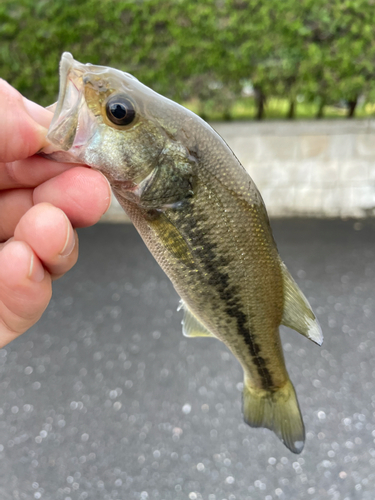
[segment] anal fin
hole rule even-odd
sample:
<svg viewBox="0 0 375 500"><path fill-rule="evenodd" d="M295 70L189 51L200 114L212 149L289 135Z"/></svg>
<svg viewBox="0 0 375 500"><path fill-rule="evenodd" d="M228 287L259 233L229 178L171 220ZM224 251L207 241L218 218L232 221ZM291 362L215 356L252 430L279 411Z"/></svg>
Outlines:
<svg viewBox="0 0 375 500"><path fill-rule="evenodd" d="M281 323L282 324L293 329L314 342L319 345L321 345L323 341L323 336L320 325L311 308L311 307L306 298L290 274L285 265L281 261L281 268L283 276L284 292L284 308L283 317Z"/></svg>
<svg viewBox="0 0 375 500"><path fill-rule="evenodd" d="M190 338L199 337L211 337L216 338L216 336L211 333L196 317L188 308L185 303L181 299L179 309L184 308L184 314L182 322L182 327L183 335Z"/></svg>

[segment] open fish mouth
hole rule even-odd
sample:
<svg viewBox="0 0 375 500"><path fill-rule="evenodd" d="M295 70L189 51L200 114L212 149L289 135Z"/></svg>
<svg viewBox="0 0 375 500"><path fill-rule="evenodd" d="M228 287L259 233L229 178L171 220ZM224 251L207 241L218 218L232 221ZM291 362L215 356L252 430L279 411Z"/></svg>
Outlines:
<svg viewBox="0 0 375 500"><path fill-rule="evenodd" d="M89 110L87 106L84 94L84 90L83 77L88 70L87 66L76 61L70 53L66 52L62 56L60 64L60 84L58 101L54 106L54 115L49 128L47 135L48 146L44 148L43 153L57 159L53 154L57 151L70 153L61 161L69 161L69 157L74 157L78 163L80 150L85 145L86 145L94 133L95 118Z"/></svg>

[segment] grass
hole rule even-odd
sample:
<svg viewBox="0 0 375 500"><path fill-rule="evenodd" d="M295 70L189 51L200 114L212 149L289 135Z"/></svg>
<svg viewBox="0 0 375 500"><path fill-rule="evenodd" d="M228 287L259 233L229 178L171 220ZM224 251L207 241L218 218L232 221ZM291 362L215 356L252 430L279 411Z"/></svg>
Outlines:
<svg viewBox="0 0 375 500"><path fill-rule="evenodd" d="M229 112L230 119L235 120L253 120L256 114L256 105L253 98L240 98L234 104ZM287 99L273 98L269 98L266 103L265 110L265 119L286 119L289 107L289 102ZM315 119L319 107L314 103L302 102L296 104L295 112L295 119ZM334 119L346 118L347 112L347 108L332 105L328 105L324 107L323 118ZM357 106L355 114L355 118L375 118L375 103L364 103ZM227 119L222 112L215 110L214 106L206 106L204 119L213 121ZM189 109L198 114L202 108L198 100L193 100L182 104Z"/></svg>

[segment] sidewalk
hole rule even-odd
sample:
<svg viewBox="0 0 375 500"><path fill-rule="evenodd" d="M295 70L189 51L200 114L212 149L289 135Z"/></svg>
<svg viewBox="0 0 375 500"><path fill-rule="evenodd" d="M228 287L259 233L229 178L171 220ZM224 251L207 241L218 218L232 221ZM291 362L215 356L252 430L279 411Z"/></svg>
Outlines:
<svg viewBox="0 0 375 500"><path fill-rule="evenodd" d="M272 225L280 254L318 315L325 338L321 348L294 331L282 327L282 337L288 371L295 386L306 427L306 444L302 455L292 455L270 430L251 428L244 423L241 408L243 374L239 363L220 341L207 338L188 339L181 334L182 311L176 311L180 299L131 224L100 224L80 230L80 258L78 264L54 285L53 299L41 320L31 330L0 350L1 397L0 412L0 500L314 500L373 500L375 488L374 412L375 392L375 332L375 221L367 220L355 225L350 221L288 218L273 220Z"/></svg>
<svg viewBox="0 0 375 500"><path fill-rule="evenodd" d="M290 122L286 121L213 123L213 126L229 145L256 183L264 199L269 215L273 217L298 216L329 217L352 217L359 218L375 215L375 120L315 120ZM103 218L103 221L127 221L126 217L115 199L110 210Z"/></svg>

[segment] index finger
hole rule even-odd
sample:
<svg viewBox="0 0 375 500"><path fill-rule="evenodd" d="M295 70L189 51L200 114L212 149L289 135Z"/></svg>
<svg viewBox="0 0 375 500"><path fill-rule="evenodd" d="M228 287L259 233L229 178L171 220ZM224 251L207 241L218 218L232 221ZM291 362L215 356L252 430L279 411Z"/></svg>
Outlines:
<svg viewBox="0 0 375 500"><path fill-rule="evenodd" d="M59 163L34 155L46 144L45 137L53 115L52 112L25 98L5 81L0 78L0 109L3 117L0 123L0 189L9 189L27 187L34 187L58 175L73 165Z"/></svg>
<svg viewBox="0 0 375 500"><path fill-rule="evenodd" d="M24 99L22 95L5 81L0 79L0 108L2 116L0 123L0 162L9 162L24 159L33 155L45 145L48 124L52 117L52 113ZM34 119L30 114L34 115Z"/></svg>
<svg viewBox="0 0 375 500"><path fill-rule="evenodd" d="M32 156L32 157L22 160L12 162L0 163L0 190L26 187L31 188L35 187L48 180L58 175L68 169L77 166L77 164L56 162L37 155Z"/></svg>

